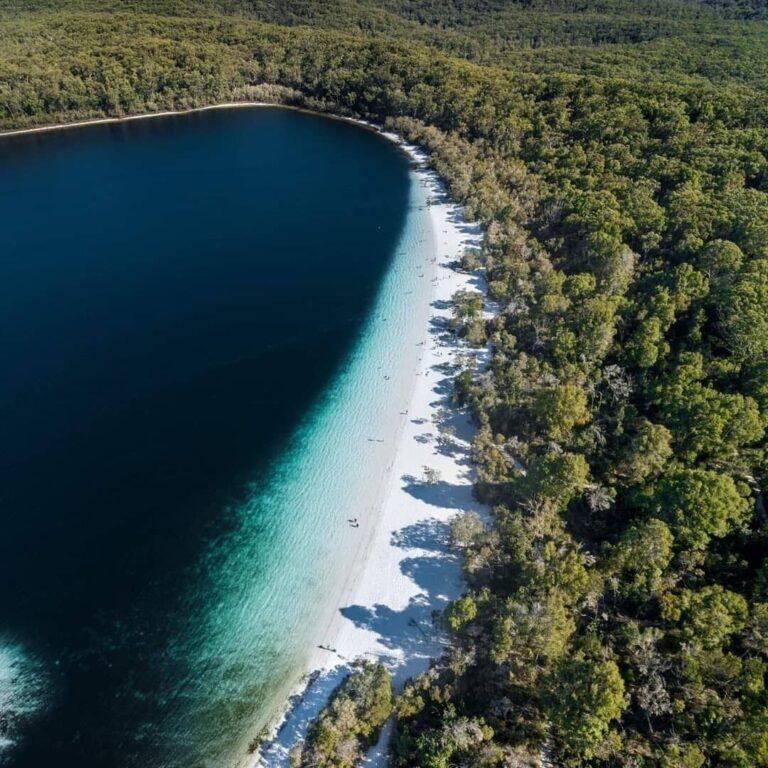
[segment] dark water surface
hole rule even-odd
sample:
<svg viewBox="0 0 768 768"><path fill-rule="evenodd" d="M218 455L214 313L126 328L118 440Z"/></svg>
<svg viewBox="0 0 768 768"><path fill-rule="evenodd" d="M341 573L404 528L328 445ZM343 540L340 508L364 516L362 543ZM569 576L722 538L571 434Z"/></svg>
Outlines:
<svg viewBox="0 0 768 768"><path fill-rule="evenodd" d="M184 634L183 606L204 552L234 524L230 511L279 454L293 430L331 380L361 332L408 215L408 159L385 140L355 126L276 108L215 111L0 139L0 711L0 764L23 768L82 768L131 765L216 765L200 748L178 749L168 714L184 715L184 685L205 653L205 637L197 638L195 657L169 649L169 638ZM250 713L230 712L203 728L230 729ZM268 531L273 521L264 518L254 529ZM195 731L175 737L195 741Z"/></svg>

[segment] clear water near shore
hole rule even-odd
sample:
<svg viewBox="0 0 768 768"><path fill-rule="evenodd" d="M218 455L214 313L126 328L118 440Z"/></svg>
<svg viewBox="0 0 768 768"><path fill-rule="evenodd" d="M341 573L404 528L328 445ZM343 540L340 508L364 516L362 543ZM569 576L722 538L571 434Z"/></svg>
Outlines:
<svg viewBox="0 0 768 768"><path fill-rule="evenodd" d="M204 732L219 707L224 715L233 708L255 713L250 730L223 730L226 751L237 762L248 750L242 736L257 733L276 715L303 671L315 643L327 642L321 631L335 613L347 579L351 577L369 529L379 511L377 507L396 440L399 411L407 407L429 309L432 231L425 213L425 194L415 173L411 177L409 215L394 258L360 338L336 376L265 477L265 488L253 484L250 497L236 511L238 529L214 544L200 565L199 584L192 591L191 625L199 628L184 635L196 642L182 654L196 660L194 685L200 689L196 718L187 723L192 732L174 729L182 738L180 749L196 733ZM211 752L217 753L220 734L212 734ZM232 685L219 690L220 680L231 679ZM264 531L263 520L280 521ZM358 519L360 528L349 526L348 519ZM274 652L265 665L264 649Z"/></svg>
<svg viewBox="0 0 768 768"><path fill-rule="evenodd" d="M248 736L271 717L294 682L337 597L373 514L395 434L393 415L406 405L428 310L431 239L424 192L405 155L379 136L350 125L280 109L214 112L10 139L0 143L0 203L5 215L0 350L7 375L0 387L0 471L4 532L0 545L0 627L9 673L0 672L0 701L23 707L0 735L0 763L12 766L220 766L243 758ZM350 528L348 517L359 517L362 528Z"/></svg>

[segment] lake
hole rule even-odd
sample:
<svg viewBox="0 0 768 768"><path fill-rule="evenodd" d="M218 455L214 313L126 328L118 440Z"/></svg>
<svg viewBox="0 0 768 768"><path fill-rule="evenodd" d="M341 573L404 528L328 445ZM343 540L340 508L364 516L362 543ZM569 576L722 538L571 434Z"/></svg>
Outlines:
<svg viewBox="0 0 768 768"><path fill-rule="evenodd" d="M427 239L422 193L406 153L376 133L349 123L277 108L216 110L0 138L0 516L0 764L16 767L223 766L244 758L248 739L272 717L301 672L313 628L323 621L351 538L343 519L357 502L357 483L378 483L375 466L364 471L355 439L363 427L385 429L385 409L396 381L381 384L380 366L398 366L414 318L423 311L419 291L403 291Z"/></svg>

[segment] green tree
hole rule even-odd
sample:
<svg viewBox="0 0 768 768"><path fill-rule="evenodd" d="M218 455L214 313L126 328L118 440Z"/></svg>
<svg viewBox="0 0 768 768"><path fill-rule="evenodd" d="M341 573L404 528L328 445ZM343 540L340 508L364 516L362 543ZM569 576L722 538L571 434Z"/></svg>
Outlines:
<svg viewBox="0 0 768 768"><path fill-rule="evenodd" d="M763 259L749 262L739 271L736 278L724 288L717 303L717 308L722 333L729 350L739 359L754 362L767 359L768 353L768 314L765 309L768 304L768 260Z"/></svg>
<svg viewBox="0 0 768 768"><path fill-rule="evenodd" d="M556 668L556 677L546 701L547 715L552 724L558 739L565 745L568 751L585 760L593 758L606 735L612 721L619 719L626 706L624 682L615 661L609 660L595 660L577 657L566 661Z"/></svg>
<svg viewBox="0 0 768 768"><path fill-rule="evenodd" d="M497 663L512 664L519 679L535 677L541 669L561 659L576 628L574 618L566 606L565 595L558 590L551 590L546 596L525 599L524 595L508 599L499 610L493 622L491 638L491 658Z"/></svg>
<svg viewBox="0 0 768 768"><path fill-rule="evenodd" d="M744 597L726 589L720 585L712 585L698 590L682 589L678 596L669 595L664 600L664 616L667 620L679 622L681 639L688 641L694 641L705 648L720 648L734 633L742 631L747 625L748 605Z"/></svg>
<svg viewBox="0 0 768 768"><path fill-rule="evenodd" d="M456 632L477 617L477 606L474 599L469 595L465 595L449 603L444 613L444 620L447 625L452 631Z"/></svg>
<svg viewBox="0 0 768 768"><path fill-rule="evenodd" d="M619 591L628 597L643 602L662 592L664 574L672 560L674 539L667 525L660 520L652 518L632 525L622 535L618 543L610 549L607 563L609 572L622 574L623 578L619 581Z"/></svg>
<svg viewBox="0 0 768 768"><path fill-rule="evenodd" d="M668 428L662 425L654 424L646 419L640 419L637 423L634 430L630 435L628 442L617 458L615 472L622 481L631 484L635 484L660 473L672 455L672 435Z"/></svg>
<svg viewBox="0 0 768 768"><path fill-rule="evenodd" d="M656 485L646 504L652 513L669 524L677 540L682 546L697 549L704 549L712 538L721 538L733 531L743 528L747 521L750 509L750 501L742 495L731 477L710 470L698 469L678 469L664 476Z"/></svg>
<svg viewBox="0 0 768 768"><path fill-rule="evenodd" d="M532 414L541 430L553 440L558 441L567 440L574 428L588 423L590 416L586 395L579 386L568 384L564 384L539 390L535 395L531 408Z"/></svg>
<svg viewBox="0 0 768 768"><path fill-rule="evenodd" d="M667 423L680 444L682 455L691 462L701 457L721 459L731 459L738 456L740 449L757 441L763 436L763 430L759 408L754 400L739 393L720 392L712 387L707 387L697 383L692 383L686 386L675 385L678 391L668 391L663 398L663 408Z"/></svg>
<svg viewBox="0 0 768 768"><path fill-rule="evenodd" d="M744 255L739 247L733 242L721 240L716 240L706 244L699 253L696 260L697 266L707 277L712 285L718 290L729 284L738 273L744 261Z"/></svg>
<svg viewBox="0 0 768 768"><path fill-rule="evenodd" d="M550 502L559 507L564 507L580 492L586 487L589 477L589 467L583 455L575 453L562 453L554 451L550 451L535 458L530 463L525 476L519 479L516 485L520 499L524 502L546 503Z"/></svg>
<svg viewBox="0 0 768 768"><path fill-rule="evenodd" d="M310 727L302 753L300 765L306 768L353 768L361 761L363 748L374 742L380 728L392 712L392 691L390 675L382 665L365 661L358 664L356 669L337 687L319 718Z"/></svg>

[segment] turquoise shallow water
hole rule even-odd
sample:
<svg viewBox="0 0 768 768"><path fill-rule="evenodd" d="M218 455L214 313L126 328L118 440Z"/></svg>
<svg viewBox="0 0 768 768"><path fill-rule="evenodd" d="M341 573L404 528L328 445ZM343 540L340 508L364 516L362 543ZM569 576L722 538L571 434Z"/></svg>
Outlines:
<svg viewBox="0 0 768 768"><path fill-rule="evenodd" d="M240 109L90 128L0 142L0 207L6 239L0 259L0 353L5 376L0 387L0 481L4 534L0 542L0 709L0 762L12 766L221 766L242 760L248 740L279 708L334 609L362 536L344 522L352 515L370 522L395 436L395 415L408 401L417 346L428 312L430 231L422 190L406 156L383 138L356 126L277 109Z"/></svg>
<svg viewBox="0 0 768 768"><path fill-rule="evenodd" d="M240 711L251 729L212 732L212 751L222 733L226 751L235 762L248 747L242 737L257 733L284 704L287 695L302 673L314 644L334 640L321 632L338 609L347 579L354 576L354 566L364 550L366 531L375 519L399 430L400 411L408 407L424 328L428 322L431 267L432 234L425 210L425 195L415 174L411 178L409 214L392 263L358 341L338 373L291 438L290 443L267 474L264 485L253 483L250 496L237 510L238 528L212 545L200 565L200 586L189 594L206 598L188 613L200 631L184 632L195 644L181 649L183 655L196 658L193 687L200 689L195 717L177 730L183 742L213 717L230 723L233 711ZM266 532L262 528L263 519L280 520ZM359 518L361 529L352 529L346 519ZM205 694L216 688L216 697Z"/></svg>

